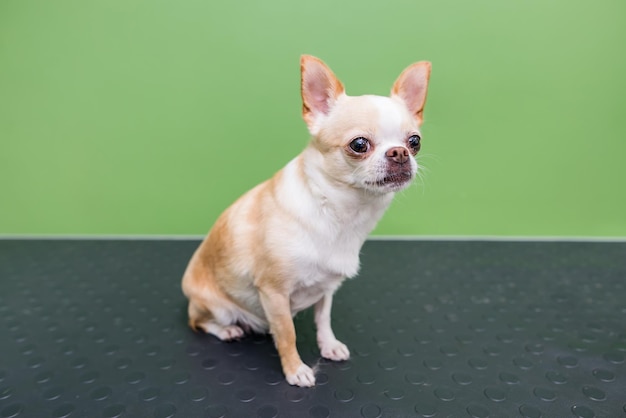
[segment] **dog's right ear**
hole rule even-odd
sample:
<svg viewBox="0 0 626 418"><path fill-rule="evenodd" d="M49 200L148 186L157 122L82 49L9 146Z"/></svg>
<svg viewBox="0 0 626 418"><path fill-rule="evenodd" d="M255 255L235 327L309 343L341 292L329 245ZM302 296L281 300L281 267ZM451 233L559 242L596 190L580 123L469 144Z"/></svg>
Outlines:
<svg viewBox="0 0 626 418"><path fill-rule="evenodd" d="M338 97L344 93L344 86L336 77L330 69L324 62L317 58L309 55L303 55L301 58L301 92L303 104L303 117L311 133L315 135L317 132L319 120L328 114L334 105Z"/></svg>

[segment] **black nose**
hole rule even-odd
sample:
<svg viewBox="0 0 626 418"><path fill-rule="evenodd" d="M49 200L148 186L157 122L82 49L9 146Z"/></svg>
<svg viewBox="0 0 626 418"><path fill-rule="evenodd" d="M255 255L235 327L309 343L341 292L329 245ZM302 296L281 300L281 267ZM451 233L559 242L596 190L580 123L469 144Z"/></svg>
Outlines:
<svg viewBox="0 0 626 418"><path fill-rule="evenodd" d="M386 153L387 159L391 160L399 164L403 164L407 162L409 157L409 152L407 148L403 147L394 147L389 149Z"/></svg>

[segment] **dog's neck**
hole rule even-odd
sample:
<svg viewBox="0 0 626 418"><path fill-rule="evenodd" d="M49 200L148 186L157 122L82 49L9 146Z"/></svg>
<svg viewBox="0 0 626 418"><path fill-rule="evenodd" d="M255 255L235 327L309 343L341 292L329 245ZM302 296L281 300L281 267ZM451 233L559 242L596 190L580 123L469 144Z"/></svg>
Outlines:
<svg viewBox="0 0 626 418"><path fill-rule="evenodd" d="M394 196L394 192L376 193L339 181L328 172L324 165L325 161L324 155L314 145L309 145L298 157L304 175L302 176L313 198L327 210L333 212L336 217L341 218L345 216L350 217L357 212L365 215L376 223L390 204Z"/></svg>

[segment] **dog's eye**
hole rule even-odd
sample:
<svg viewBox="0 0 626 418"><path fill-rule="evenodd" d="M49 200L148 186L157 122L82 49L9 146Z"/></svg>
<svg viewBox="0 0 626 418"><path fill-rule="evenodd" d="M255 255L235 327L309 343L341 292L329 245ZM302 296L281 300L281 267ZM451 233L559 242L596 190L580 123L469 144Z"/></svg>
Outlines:
<svg viewBox="0 0 626 418"><path fill-rule="evenodd" d="M367 139L362 137L359 137L355 139L349 144L349 146L354 152L359 153L364 153L368 151L370 147L370 143Z"/></svg>
<svg viewBox="0 0 626 418"><path fill-rule="evenodd" d="M415 153L420 150L420 141L421 139L419 135L411 135L408 140L408 144L412 151Z"/></svg>

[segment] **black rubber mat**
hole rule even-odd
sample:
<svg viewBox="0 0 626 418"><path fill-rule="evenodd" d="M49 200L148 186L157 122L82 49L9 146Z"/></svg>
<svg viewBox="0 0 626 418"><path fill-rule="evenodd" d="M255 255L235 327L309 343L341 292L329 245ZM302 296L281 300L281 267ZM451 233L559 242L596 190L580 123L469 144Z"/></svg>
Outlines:
<svg viewBox="0 0 626 418"><path fill-rule="evenodd" d="M195 334L186 326L186 305L179 286L180 277L197 241L64 241L0 240L0 417L342 417L621 417L626 416L626 243L551 243L370 241L363 247L361 276L345 283L336 296L332 317L337 336L351 348L352 360L338 364L319 359L311 312L296 316L299 350L305 362L316 366L318 386L309 390L291 387L283 380L277 355L270 338L258 335L225 344L210 336Z"/></svg>

